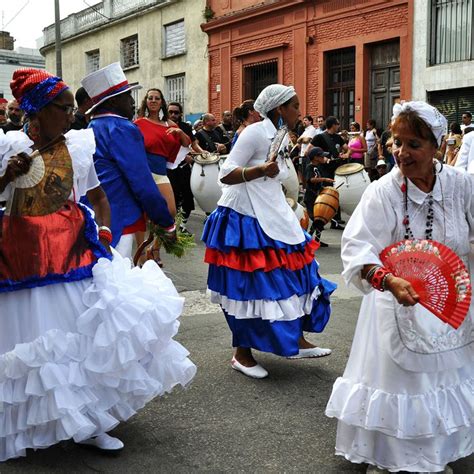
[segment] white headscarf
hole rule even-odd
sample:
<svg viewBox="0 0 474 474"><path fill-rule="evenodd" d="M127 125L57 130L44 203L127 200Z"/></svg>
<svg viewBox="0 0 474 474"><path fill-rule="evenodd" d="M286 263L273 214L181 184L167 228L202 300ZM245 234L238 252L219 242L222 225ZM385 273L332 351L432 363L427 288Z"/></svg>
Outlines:
<svg viewBox="0 0 474 474"><path fill-rule="evenodd" d="M448 124L446 118L434 107L423 101L408 101L410 102L396 103L393 107L393 113L392 122L398 117L400 113L405 112L414 111L430 128L437 141L439 147L441 144L442 138L446 133Z"/></svg>
<svg viewBox="0 0 474 474"><path fill-rule="evenodd" d="M283 104L297 94L293 86L286 86L279 84L272 84L263 89L255 101L254 105L254 109L258 112L266 119L268 112Z"/></svg>

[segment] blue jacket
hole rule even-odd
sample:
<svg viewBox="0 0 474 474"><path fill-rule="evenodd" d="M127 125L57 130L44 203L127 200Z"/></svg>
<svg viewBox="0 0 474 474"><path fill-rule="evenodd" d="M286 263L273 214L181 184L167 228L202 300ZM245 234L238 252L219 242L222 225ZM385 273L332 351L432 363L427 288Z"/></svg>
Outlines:
<svg viewBox="0 0 474 474"><path fill-rule="evenodd" d="M148 218L156 224L166 227L173 225L173 219L168 210L166 201L160 193L150 171L147 160L143 137L138 127L127 119L116 115L101 115L93 118L88 126L94 130L96 145L96 151L94 155L94 162L97 175L110 203L111 211L111 230L113 234L112 246L117 244L125 227L136 222L145 211Z"/></svg>

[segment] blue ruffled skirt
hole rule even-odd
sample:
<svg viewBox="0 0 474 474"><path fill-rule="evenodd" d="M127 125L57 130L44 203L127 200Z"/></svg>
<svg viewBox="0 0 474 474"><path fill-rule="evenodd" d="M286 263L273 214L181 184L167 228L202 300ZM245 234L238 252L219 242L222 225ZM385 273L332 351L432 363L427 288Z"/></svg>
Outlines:
<svg viewBox="0 0 474 474"><path fill-rule="evenodd" d="M205 261L209 263L208 284L212 300L221 305L233 336L233 346L251 348L284 356L296 355L299 351L298 341L304 332L322 332L331 316L330 295L336 288L335 284L319 276L317 262L314 258L315 243L305 232L305 241L294 246L270 238L261 228L256 218L245 216L227 207L219 207L207 218L202 237L207 247Z"/></svg>

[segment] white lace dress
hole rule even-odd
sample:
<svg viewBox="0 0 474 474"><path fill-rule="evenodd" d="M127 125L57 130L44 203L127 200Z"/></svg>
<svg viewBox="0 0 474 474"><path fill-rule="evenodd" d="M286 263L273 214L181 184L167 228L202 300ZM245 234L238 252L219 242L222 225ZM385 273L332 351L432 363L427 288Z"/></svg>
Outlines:
<svg viewBox="0 0 474 474"><path fill-rule="evenodd" d="M474 451L474 357L473 306L459 329L455 330L418 305L406 308L398 304L391 293L373 290L359 275L363 265L380 263L378 256L383 248L404 238L404 198L400 187L403 181L399 168L394 168L391 173L370 185L344 231L342 242L343 275L347 283L364 293L350 356L343 376L336 380L326 411L327 416L339 418L335 453L355 463L368 463L393 472L442 471L447 463L469 455ZM469 267L472 280L471 244L474 226L473 182L469 176L446 165L438 176L432 193L434 217L433 239L444 243L459 255ZM428 195L409 182L408 188L410 225L415 238L424 238L428 208Z"/></svg>
<svg viewBox="0 0 474 474"><path fill-rule="evenodd" d="M129 418L153 398L170 391L176 385L187 385L195 375L196 367L188 358L189 352L172 338L177 334L184 298L180 297L171 281L154 262L147 262L143 268L131 268L131 262L115 252L112 261L101 257L92 268L92 277L0 293L0 461L25 455L27 448L45 448L65 439L83 440L110 430L120 422ZM74 190L69 201L77 200L88 190L99 185L91 157L96 147L92 130L70 131L66 136L66 145L71 156L74 174ZM5 172L9 157L21 151L31 152L31 141L21 132L10 132L5 135L0 130L0 175ZM9 186L0 196L0 201L9 199ZM23 234L17 238L30 238Z"/></svg>

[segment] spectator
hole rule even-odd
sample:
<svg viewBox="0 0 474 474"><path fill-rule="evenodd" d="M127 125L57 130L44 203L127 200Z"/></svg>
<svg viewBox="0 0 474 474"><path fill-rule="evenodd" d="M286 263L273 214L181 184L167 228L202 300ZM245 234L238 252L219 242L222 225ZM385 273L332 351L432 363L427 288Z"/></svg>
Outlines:
<svg viewBox="0 0 474 474"><path fill-rule="evenodd" d="M440 153L443 158L444 156L444 162L448 165L454 166L456 162L457 156L462 144L462 132L460 124L456 122L450 123L450 131L444 138L440 149Z"/></svg>
<svg viewBox="0 0 474 474"><path fill-rule="evenodd" d="M361 128L359 122L352 122L350 125L350 130L352 137L349 141L348 148L348 152L347 156L351 159L352 162L358 163L364 165L364 153L367 152L367 144L365 139L361 132Z"/></svg>
<svg viewBox="0 0 474 474"><path fill-rule="evenodd" d="M469 129L473 127L466 127L464 130L464 136L463 134L462 144L458 153L457 158L454 165L456 168L460 168L470 174L474 176L474 133Z"/></svg>
<svg viewBox="0 0 474 474"><path fill-rule="evenodd" d="M461 129L463 132L465 128L473 125L472 122L472 116L471 112L467 111L462 114L462 120Z"/></svg>
<svg viewBox="0 0 474 474"><path fill-rule="evenodd" d="M2 128L5 133L12 131L16 131L21 130L23 126L22 121L23 116L23 112L20 108L18 103L16 99L12 99L12 100L8 102L7 109L7 123Z"/></svg>
<svg viewBox="0 0 474 474"><path fill-rule="evenodd" d="M93 105L93 103L89 96L83 87L80 87L75 94L75 100L77 104L77 109L74 115L74 121L71 126L72 129L78 130L87 128L89 122L89 118L86 114L86 111L90 109Z"/></svg>
<svg viewBox="0 0 474 474"><path fill-rule="evenodd" d="M4 98L0 98L0 128L6 125L7 121L6 112L8 101L8 100Z"/></svg>
<svg viewBox="0 0 474 474"><path fill-rule="evenodd" d="M224 111L222 114L222 120L218 127L221 131L224 137L226 137L228 142L232 142L233 136L234 136L234 132L233 119L232 112L228 111Z"/></svg>
<svg viewBox="0 0 474 474"><path fill-rule="evenodd" d="M391 152L391 146L389 146L391 142L391 122L387 126L386 130L383 131L378 142L378 160L383 159L387 164L387 168L388 172L395 164L395 160Z"/></svg>
<svg viewBox="0 0 474 474"><path fill-rule="evenodd" d="M325 123L325 119L323 115L318 115L317 120L317 124L318 126L316 130L316 134L318 134L323 133L326 129Z"/></svg>
<svg viewBox="0 0 474 474"><path fill-rule="evenodd" d="M198 139L199 145L202 149L212 153L225 154L229 152L230 148L230 143L224 135L220 128L217 126L217 122L213 114L208 113L203 115L203 128L196 133L196 138Z"/></svg>
<svg viewBox="0 0 474 474"><path fill-rule="evenodd" d="M297 170L302 174L302 178L303 188L307 187L306 186L305 179L305 173L306 167L309 161L305 156L306 151L313 138L316 134L316 129L313 124L313 119L311 115L306 115L303 119L303 124L305 128L303 132L298 139L298 143L300 146L299 158Z"/></svg>
<svg viewBox="0 0 474 474"><path fill-rule="evenodd" d="M387 164L384 159L379 159L377 162L376 166L376 170L378 174L378 175L377 179L385 175L387 172L388 171Z"/></svg>
<svg viewBox="0 0 474 474"><path fill-rule="evenodd" d="M197 119L193 124L193 133L195 136L197 132L202 129L203 125L203 123L202 119Z"/></svg>
<svg viewBox="0 0 474 474"><path fill-rule="evenodd" d="M376 121L372 119L369 119L366 125L365 138L367 146L367 152L365 156L365 167L371 179L372 180L377 178L376 166L378 155L378 137L376 127Z"/></svg>

